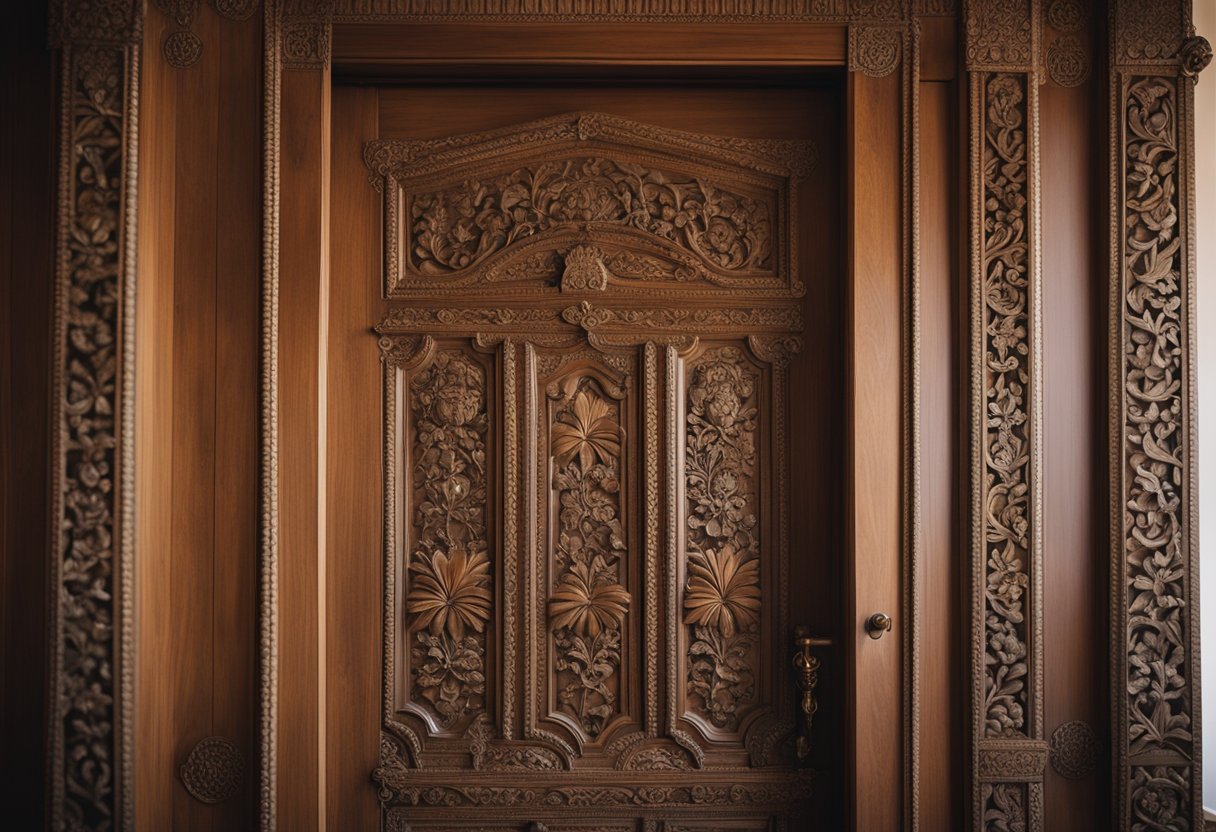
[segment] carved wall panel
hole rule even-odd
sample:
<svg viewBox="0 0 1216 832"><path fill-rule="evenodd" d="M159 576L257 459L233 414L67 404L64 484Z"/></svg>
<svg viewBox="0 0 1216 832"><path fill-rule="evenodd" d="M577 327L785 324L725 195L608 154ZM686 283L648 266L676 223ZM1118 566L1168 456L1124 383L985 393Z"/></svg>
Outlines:
<svg viewBox="0 0 1216 832"><path fill-rule="evenodd" d="M375 141L366 146L366 160L385 196L385 271L389 296L545 295L560 292L603 292L610 284L617 293L657 296L703 296L731 288L788 297L804 292L797 276L795 186L814 161L815 149L809 142L732 139L667 130L600 113L574 113L492 132L427 141Z"/></svg>
<svg viewBox="0 0 1216 832"><path fill-rule="evenodd" d="M136 153L142 4L134 2L84 3L51 2L51 42L60 51L59 156L54 337L52 459L52 595L50 743L50 825L55 828L106 829L133 825L132 791L134 652L134 365Z"/></svg>

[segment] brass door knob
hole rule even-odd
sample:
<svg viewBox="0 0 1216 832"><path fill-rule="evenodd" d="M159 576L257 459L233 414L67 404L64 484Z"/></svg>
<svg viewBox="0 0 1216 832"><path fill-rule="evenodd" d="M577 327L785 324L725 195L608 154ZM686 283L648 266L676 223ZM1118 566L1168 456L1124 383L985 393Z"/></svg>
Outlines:
<svg viewBox="0 0 1216 832"><path fill-rule="evenodd" d="M879 639L886 633L892 630L893 626L893 621L891 617L885 613L881 612L876 612L869 617L866 622L865 627L867 633L871 639Z"/></svg>
<svg viewBox="0 0 1216 832"><path fill-rule="evenodd" d="M820 660L810 652L812 648L830 646L833 641L825 638L817 638L810 636L809 628L802 626L795 629L795 645L797 649L793 657L792 664L796 672L795 681L800 698L799 707L801 717L796 742L796 751L799 759L805 759L810 753L810 737L813 718L818 706L814 696L814 691L818 681L818 674L821 664Z"/></svg>

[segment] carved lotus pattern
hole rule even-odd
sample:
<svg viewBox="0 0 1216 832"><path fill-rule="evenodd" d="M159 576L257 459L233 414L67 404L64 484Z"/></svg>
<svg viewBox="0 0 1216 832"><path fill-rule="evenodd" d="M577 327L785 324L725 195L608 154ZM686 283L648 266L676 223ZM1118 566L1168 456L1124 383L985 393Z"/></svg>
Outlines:
<svg viewBox="0 0 1216 832"><path fill-rule="evenodd" d="M688 653L688 687L691 707L720 728L734 730L741 710L753 699L761 604L759 539L756 513L759 497L755 476L757 415L753 400L757 385L739 349L730 346L707 352L692 370L687 395L689 410L686 429L685 486L687 505L687 573L683 595L684 623L692 631Z"/></svg>
<svg viewBox="0 0 1216 832"><path fill-rule="evenodd" d="M558 400L550 427L550 449L554 465L553 484L558 496L558 524L555 555L556 579L549 595L549 620L554 642L559 708L577 721L589 737L598 735L618 709L618 670L621 663L622 625L630 607L631 595L621 581L622 557L627 553L621 517L619 461L623 438L618 406L608 401L590 378L572 375L556 392Z"/></svg>
<svg viewBox="0 0 1216 832"><path fill-rule="evenodd" d="M742 563L738 550L728 543L716 551L712 549L689 554L689 578L685 595L686 622L690 624L703 624L720 631L727 638L733 637L739 629L758 624L761 599L759 585L759 562L756 558Z"/></svg>
<svg viewBox="0 0 1216 832"><path fill-rule="evenodd" d="M429 629L432 634L439 635L445 631L454 639L463 639L467 628L482 633L491 612L491 594L489 588L489 561L483 553L467 554L464 549L456 548L449 554L436 552L428 558L424 555L416 556L409 568L414 575L411 589L407 596L407 611L413 618L411 625L413 629Z"/></svg>

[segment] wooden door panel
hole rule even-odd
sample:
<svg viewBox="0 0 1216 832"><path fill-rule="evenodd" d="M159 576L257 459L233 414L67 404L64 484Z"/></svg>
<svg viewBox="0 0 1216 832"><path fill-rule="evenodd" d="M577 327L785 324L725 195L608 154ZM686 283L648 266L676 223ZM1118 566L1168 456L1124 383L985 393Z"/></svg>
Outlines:
<svg viewBox="0 0 1216 832"><path fill-rule="evenodd" d="M805 115L787 105L771 139L691 132L586 109L519 125L505 120L474 136L436 134L433 119L425 139L376 138L363 149L382 207L380 320L351 317L344 338L375 328L383 365L383 457L379 473L352 470L347 477L380 477L384 488L383 638L380 761L373 774L387 828L470 828L625 829L780 828L804 811L816 773L795 752L800 720L791 661L793 627L832 608L830 548L800 558L798 574L824 578L792 592L791 540L833 536L829 502L812 499L818 485L790 487L790 372L824 392L838 385L837 370L800 364L801 334L808 286L837 259L800 217L824 212L803 187L834 182L817 174L824 131L808 140ZM699 91L683 109L709 122L717 91ZM801 428L820 439L833 417L814 413ZM839 764L837 731L817 756ZM815 286L821 298L839 297L835 288Z"/></svg>

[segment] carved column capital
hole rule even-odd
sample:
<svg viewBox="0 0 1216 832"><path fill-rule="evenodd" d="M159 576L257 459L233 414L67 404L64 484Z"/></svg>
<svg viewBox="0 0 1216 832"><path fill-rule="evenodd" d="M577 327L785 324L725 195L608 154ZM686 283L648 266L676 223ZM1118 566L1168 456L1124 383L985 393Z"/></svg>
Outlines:
<svg viewBox="0 0 1216 832"><path fill-rule="evenodd" d="M848 28L848 71L857 72L873 77L881 77L891 74L898 66L902 54L905 29L903 25L878 24L851 22Z"/></svg>
<svg viewBox="0 0 1216 832"><path fill-rule="evenodd" d="M965 63L970 71L1034 71L1039 33L1038 10L1040 0L1005 0L999 3L988 0L964 0Z"/></svg>
<svg viewBox="0 0 1216 832"><path fill-rule="evenodd" d="M286 69L322 69L328 67L331 56L331 41L334 0L285 0L281 8L280 43L282 66Z"/></svg>
<svg viewBox="0 0 1216 832"><path fill-rule="evenodd" d="M144 14L144 3L140 0L52 0L50 7L49 28L49 39L51 47L60 48L70 45L97 44L128 45L138 44L142 37Z"/></svg>

